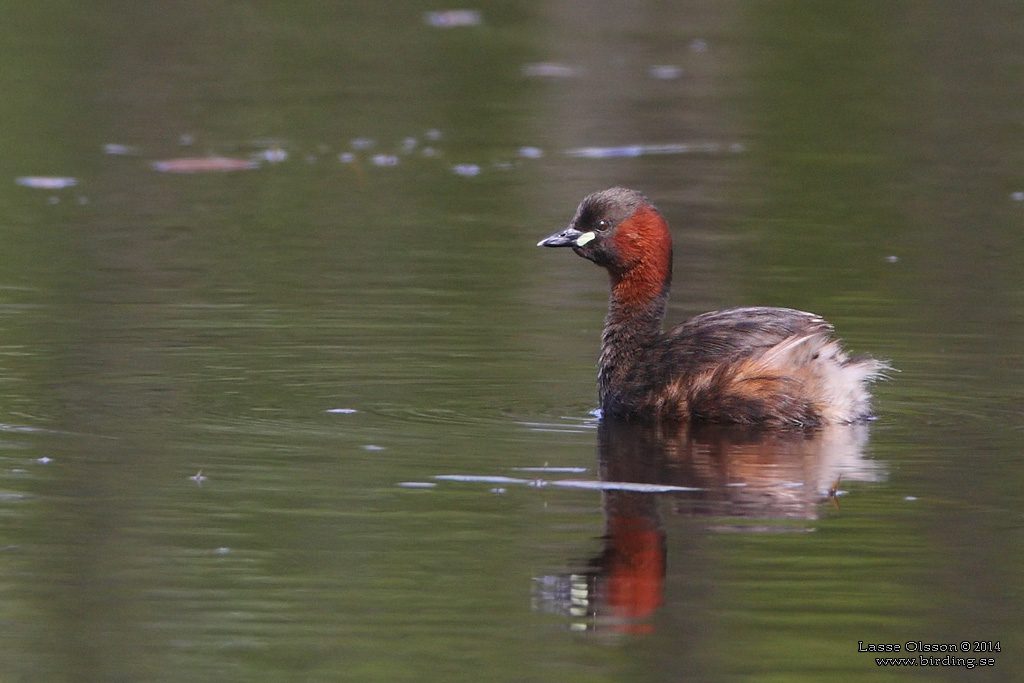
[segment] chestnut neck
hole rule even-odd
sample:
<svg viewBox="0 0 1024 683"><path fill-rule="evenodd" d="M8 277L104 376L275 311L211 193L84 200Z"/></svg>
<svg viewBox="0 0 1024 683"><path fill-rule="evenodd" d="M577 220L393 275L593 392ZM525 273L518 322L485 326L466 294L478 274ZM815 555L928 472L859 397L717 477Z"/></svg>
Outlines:
<svg viewBox="0 0 1024 683"><path fill-rule="evenodd" d="M661 336L672 278L672 260L671 239L663 219L654 209L639 212L623 226L629 228L616 238L621 260L608 268L611 284L611 291L602 342L599 378L599 390L602 398L626 377L641 353Z"/></svg>
<svg viewBox="0 0 1024 683"><path fill-rule="evenodd" d="M660 334L666 311L671 282L671 273L653 275L636 267L624 277L618 278L613 275L608 311L605 320L606 328L619 327L624 328L633 336L639 338L655 337Z"/></svg>

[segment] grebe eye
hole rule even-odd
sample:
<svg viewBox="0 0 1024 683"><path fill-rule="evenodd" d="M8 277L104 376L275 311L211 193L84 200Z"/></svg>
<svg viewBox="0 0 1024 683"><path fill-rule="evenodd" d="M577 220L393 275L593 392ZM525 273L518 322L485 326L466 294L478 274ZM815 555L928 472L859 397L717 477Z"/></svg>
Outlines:
<svg viewBox="0 0 1024 683"><path fill-rule="evenodd" d="M610 226L607 220L602 219L598 221L597 226L600 229L606 229Z"/></svg>

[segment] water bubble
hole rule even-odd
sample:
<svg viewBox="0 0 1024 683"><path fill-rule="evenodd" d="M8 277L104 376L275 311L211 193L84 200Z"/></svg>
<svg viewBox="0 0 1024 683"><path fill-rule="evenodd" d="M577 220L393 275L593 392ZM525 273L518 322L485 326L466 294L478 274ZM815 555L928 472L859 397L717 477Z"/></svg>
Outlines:
<svg viewBox="0 0 1024 683"><path fill-rule="evenodd" d="M365 137L358 137L350 140L350 145L353 149L360 150L367 150L371 148L376 144L373 139Z"/></svg>
<svg viewBox="0 0 1024 683"><path fill-rule="evenodd" d="M15 179L16 184L26 187L38 189L46 189L50 190L63 189L78 185L78 179L71 177L45 176L22 176Z"/></svg>
<svg viewBox="0 0 1024 683"><path fill-rule="evenodd" d="M111 143L103 145L103 150L105 154L119 156L139 155L140 151L138 147L131 146L123 144Z"/></svg>
<svg viewBox="0 0 1024 683"><path fill-rule="evenodd" d="M1024 201L1024 192L1016 191L1011 194L1011 198L1015 201Z"/></svg>
<svg viewBox="0 0 1024 683"><path fill-rule="evenodd" d="M478 176L481 170L480 166L476 164L457 164L452 167L452 171L458 175L469 177Z"/></svg>
<svg viewBox="0 0 1024 683"><path fill-rule="evenodd" d="M476 26L482 23L482 15L480 11L472 9L455 9L453 10L432 11L424 13L424 22L428 25L437 28L449 28L471 26Z"/></svg>
<svg viewBox="0 0 1024 683"><path fill-rule="evenodd" d="M325 411L326 413L333 414L354 414L358 412L355 408L333 408Z"/></svg>
<svg viewBox="0 0 1024 683"><path fill-rule="evenodd" d="M544 151L540 148L529 146L519 147L518 154L521 158L538 159L544 157Z"/></svg>
<svg viewBox="0 0 1024 683"><path fill-rule="evenodd" d="M399 162L398 157L394 155L380 154L372 157L371 161L375 166L386 167L396 166Z"/></svg>
<svg viewBox="0 0 1024 683"><path fill-rule="evenodd" d="M589 147L566 150L565 154L569 156L595 159L610 158L633 157L643 155L644 149L642 145L631 145L629 146L603 147Z"/></svg>
<svg viewBox="0 0 1024 683"><path fill-rule="evenodd" d="M258 157L270 163L279 163L285 161L288 157L287 151L279 147L274 147L265 150L260 153Z"/></svg>
<svg viewBox="0 0 1024 683"><path fill-rule="evenodd" d="M566 64L552 62L526 63L522 68L522 75L529 77L556 78L573 78L582 75L582 69Z"/></svg>
<svg viewBox="0 0 1024 683"><path fill-rule="evenodd" d="M355 155L350 152L343 152L338 155L338 158L341 163L352 163L355 159Z"/></svg>
<svg viewBox="0 0 1024 683"><path fill-rule="evenodd" d="M212 156L214 157L189 157L157 161L152 163L152 168L157 171L168 173L193 173L222 172L253 169L258 167L259 163L253 160Z"/></svg>
<svg viewBox="0 0 1024 683"><path fill-rule="evenodd" d="M629 158L647 155L717 154L722 152L724 147L723 143L712 142L689 142L654 144L639 144L605 147L586 147L569 149L564 151L566 156L593 159L616 158ZM742 151L742 147L735 144L729 146L730 151Z"/></svg>
<svg viewBox="0 0 1024 683"><path fill-rule="evenodd" d="M648 73L652 78L663 80L671 80L676 79L682 76L683 70L681 67L673 65L654 65L649 68Z"/></svg>

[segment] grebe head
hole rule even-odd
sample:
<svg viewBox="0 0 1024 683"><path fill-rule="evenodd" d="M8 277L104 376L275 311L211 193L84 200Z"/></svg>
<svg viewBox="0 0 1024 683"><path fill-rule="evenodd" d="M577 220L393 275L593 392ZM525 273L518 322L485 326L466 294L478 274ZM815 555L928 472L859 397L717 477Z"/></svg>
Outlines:
<svg viewBox="0 0 1024 683"><path fill-rule="evenodd" d="M650 287L659 290L667 286L671 278L671 237L665 220L646 196L638 191L617 187L590 194L580 204L568 227L539 242L537 246L558 247L571 247L576 254L609 270L614 285L635 275L642 276Z"/></svg>

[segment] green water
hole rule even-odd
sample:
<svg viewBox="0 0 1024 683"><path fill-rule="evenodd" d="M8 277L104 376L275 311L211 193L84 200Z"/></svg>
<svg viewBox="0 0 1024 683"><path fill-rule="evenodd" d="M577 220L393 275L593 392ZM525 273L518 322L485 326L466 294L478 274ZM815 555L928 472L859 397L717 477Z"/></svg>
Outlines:
<svg viewBox="0 0 1024 683"><path fill-rule="evenodd" d="M0 57L0 568L0 681L276 681L1017 680L1024 671L1022 433L1024 426L1024 194L1024 12L1016 3L593 3L480 2L480 24L437 29L424 20L427 3L5 3ZM616 183L643 189L673 224L676 266L670 319L737 304L786 305L825 314L853 349L890 359L899 372L875 391L879 419L861 433L766 443L739 436L649 434L596 428L594 374L607 288L602 272L569 254L533 246L568 220L581 196ZM857 643L1000 643L991 666L879 667ZM270 150L287 156L248 171L178 175L154 171L155 160L216 155L244 158ZM536 484L565 479L643 482L702 488L702 492L648 493ZM41 190L15 183L20 176L75 177L74 187ZM524 483L436 479L440 474L523 479ZM610 147L602 158L566 151ZM841 472L838 497L824 495Z"/></svg>

